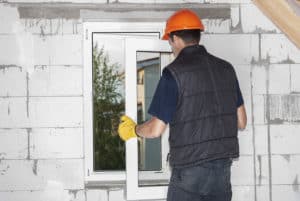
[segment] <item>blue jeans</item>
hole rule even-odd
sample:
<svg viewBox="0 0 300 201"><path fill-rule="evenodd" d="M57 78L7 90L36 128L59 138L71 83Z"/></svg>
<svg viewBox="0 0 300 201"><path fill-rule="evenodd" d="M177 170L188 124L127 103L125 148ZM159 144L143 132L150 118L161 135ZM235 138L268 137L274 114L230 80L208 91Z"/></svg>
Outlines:
<svg viewBox="0 0 300 201"><path fill-rule="evenodd" d="M230 159L221 159L203 163L197 166L185 168L173 168L167 196L167 201L231 201L232 193L231 187L230 176L232 160Z"/></svg>

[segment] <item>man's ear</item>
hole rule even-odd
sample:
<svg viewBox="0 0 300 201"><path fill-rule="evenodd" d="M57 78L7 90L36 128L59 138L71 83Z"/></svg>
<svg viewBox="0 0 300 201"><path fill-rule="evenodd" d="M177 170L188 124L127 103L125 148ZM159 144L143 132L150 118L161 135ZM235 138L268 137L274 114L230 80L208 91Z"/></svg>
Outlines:
<svg viewBox="0 0 300 201"><path fill-rule="evenodd" d="M186 46L186 45L182 38L178 36L174 35L173 38L174 39L173 43L174 43L176 47L182 48Z"/></svg>
<svg viewBox="0 0 300 201"><path fill-rule="evenodd" d="M179 37L175 35L173 35L173 42L178 41Z"/></svg>

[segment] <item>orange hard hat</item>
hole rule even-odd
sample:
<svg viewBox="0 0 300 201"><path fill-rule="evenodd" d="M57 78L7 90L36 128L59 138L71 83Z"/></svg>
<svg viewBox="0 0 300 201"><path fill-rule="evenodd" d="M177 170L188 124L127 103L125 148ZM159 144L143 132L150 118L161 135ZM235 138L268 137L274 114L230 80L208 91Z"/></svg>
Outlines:
<svg viewBox="0 0 300 201"><path fill-rule="evenodd" d="M204 26L201 20L197 15L197 14L192 11L188 9L182 9L177 11L170 17L169 17L166 23L166 26L162 40L168 40L169 38L169 34L174 31L183 30L198 29L202 31L204 31Z"/></svg>

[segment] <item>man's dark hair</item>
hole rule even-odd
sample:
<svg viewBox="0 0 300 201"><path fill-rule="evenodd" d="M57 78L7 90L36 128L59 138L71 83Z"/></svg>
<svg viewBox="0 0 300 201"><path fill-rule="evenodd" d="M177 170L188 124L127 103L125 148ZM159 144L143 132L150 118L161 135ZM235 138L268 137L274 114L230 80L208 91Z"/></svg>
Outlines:
<svg viewBox="0 0 300 201"><path fill-rule="evenodd" d="M172 41L174 40L173 36L175 35L179 37L183 40L185 44L196 43L198 44L200 41L201 35L201 31L198 29L191 29L187 30L181 30L175 31L170 33L170 37Z"/></svg>

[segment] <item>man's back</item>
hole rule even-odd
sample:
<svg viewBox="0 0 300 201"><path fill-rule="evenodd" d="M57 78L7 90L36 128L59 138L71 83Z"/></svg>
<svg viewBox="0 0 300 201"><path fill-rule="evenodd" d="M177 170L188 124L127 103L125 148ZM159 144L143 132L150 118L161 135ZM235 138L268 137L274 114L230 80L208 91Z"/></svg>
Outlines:
<svg viewBox="0 0 300 201"><path fill-rule="evenodd" d="M227 62L209 54L207 52L203 46L193 45L183 49L178 56L167 68L171 72L177 83L179 91L179 97L176 112L173 119L170 123L170 161L171 165L176 167L191 166L208 161L223 158L229 158L238 157L237 125L236 106L237 98L236 87L236 76L233 67Z"/></svg>

